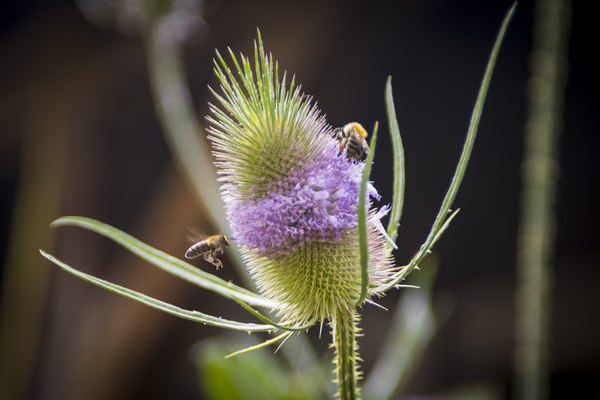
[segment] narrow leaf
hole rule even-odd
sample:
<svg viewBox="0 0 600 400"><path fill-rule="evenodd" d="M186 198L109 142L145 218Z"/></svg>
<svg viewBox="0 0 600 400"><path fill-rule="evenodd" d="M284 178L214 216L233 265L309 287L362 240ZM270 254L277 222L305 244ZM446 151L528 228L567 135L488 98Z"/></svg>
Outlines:
<svg viewBox="0 0 600 400"><path fill-rule="evenodd" d="M214 326L236 330L245 331L270 331L274 329L271 325L266 325L251 323L247 323L229 320L217 317L200 312L187 310L148 296L138 292L104 280L82 272L75 269L40 249L40 254L64 270L80 278L93 284L128 298L175 316L192 321Z"/></svg>
<svg viewBox="0 0 600 400"><path fill-rule="evenodd" d="M421 261L430 251L433 245L439 238L439 234L447 228L446 220L448 212L456 196L465 173L466 169L472 150L476 136L490 82L500 48L509 23L513 16L517 3L514 3L507 13L503 20L491 52L474 107L472 113L464 145L454 174L449 187L428 236L420 249L407 266L398 273L387 283L371 290L372 293L380 293L385 291L394 286L405 278L418 266ZM452 218L457 214L452 214Z"/></svg>
<svg viewBox="0 0 600 400"><path fill-rule="evenodd" d="M503 21L492 50L481 84L480 88L472 113L464 145L452 180L437 215L426 243L430 243L436 235L442 225L462 182L472 151L479 125L492 75L501 44L509 22L513 15L516 6L515 2L508 12Z"/></svg>
<svg viewBox="0 0 600 400"><path fill-rule="evenodd" d="M395 242L397 235L398 226L402 215L405 186L405 162L404 151L398 123L395 110L391 83L392 79L389 75L385 87L385 100L388 124L392 146L394 160L393 173L393 194L392 207L388 224L387 233L390 238Z"/></svg>
<svg viewBox="0 0 600 400"><path fill-rule="evenodd" d="M367 228L367 186L374 156L378 127L378 123L376 122L373 129L373 135L370 144L369 152L367 156L362 174L358 204L358 227L360 252L361 274L361 293L357 304L361 304L365 299L369 282L368 274L369 254Z"/></svg>
<svg viewBox="0 0 600 400"><path fill-rule="evenodd" d="M51 225L55 227L64 226L76 226L93 231L114 241L141 258L169 273L205 289L212 291L228 298L240 300L253 305L273 308L275 303L259 295L224 280L216 276L201 270L187 263L164 252L154 248L138 240L132 236L116 228L93 219L84 217L69 216L56 219Z"/></svg>

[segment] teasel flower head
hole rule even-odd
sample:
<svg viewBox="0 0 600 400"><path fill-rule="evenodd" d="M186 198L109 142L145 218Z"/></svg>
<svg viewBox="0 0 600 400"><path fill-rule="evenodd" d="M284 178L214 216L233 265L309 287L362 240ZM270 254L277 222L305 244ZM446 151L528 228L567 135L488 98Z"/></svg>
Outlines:
<svg viewBox="0 0 600 400"><path fill-rule="evenodd" d="M229 66L218 52L215 67L221 90L211 90L219 103L210 105L209 134L221 183L221 193L225 204L233 238L239 246L244 260L259 289L264 295L280 304L276 311L282 318L296 325L325 320L341 310L351 310L360 298L361 276L357 209L362 171L366 163L348 160L344 151L339 155L339 143L332 135L332 129L311 98L303 94L293 80L287 85L285 72L279 80L278 66L271 55L265 53L259 34L253 62L242 55L238 58L230 50L231 62ZM371 200L380 200L376 190L369 183L368 204L369 285L373 286L388 279L393 272L391 250L379 221L389 208L374 209Z"/></svg>

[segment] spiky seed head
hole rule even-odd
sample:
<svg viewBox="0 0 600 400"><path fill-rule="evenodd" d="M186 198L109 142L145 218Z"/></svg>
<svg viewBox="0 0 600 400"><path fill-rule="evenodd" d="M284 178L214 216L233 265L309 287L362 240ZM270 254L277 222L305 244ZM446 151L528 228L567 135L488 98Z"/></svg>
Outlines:
<svg viewBox="0 0 600 400"><path fill-rule="evenodd" d="M262 293L282 304L277 311L284 319L300 324L329 318L341 309L351 309L359 298L361 285L357 221L358 192L364 163L355 163L346 159L345 154L338 155L338 143L331 135L331 128L310 98L302 93L293 81L287 86L285 72L280 82L277 63L265 53L259 33L253 63L242 54L238 59L230 49L231 69L218 52L214 65L221 91L211 90L220 105L211 105L209 137L213 145L216 166L222 183L221 189L233 235L241 249L243 258ZM390 249L377 226L380 217L387 211L370 210L368 227L370 254L370 282L373 286L392 274ZM370 185L370 197L378 197L375 189Z"/></svg>

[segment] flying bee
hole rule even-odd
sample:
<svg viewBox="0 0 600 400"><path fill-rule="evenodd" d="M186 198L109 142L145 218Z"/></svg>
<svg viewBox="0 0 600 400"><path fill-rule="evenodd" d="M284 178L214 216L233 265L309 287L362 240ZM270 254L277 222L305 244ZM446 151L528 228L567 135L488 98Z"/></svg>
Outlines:
<svg viewBox="0 0 600 400"><path fill-rule="evenodd" d="M188 248L185 254L185 258L192 259L201 256L207 261L215 266L217 270L222 267L222 262L216 256L223 254L224 248L229 246L230 244L227 238L224 234L216 234L197 242Z"/></svg>
<svg viewBox="0 0 600 400"><path fill-rule="evenodd" d="M339 141L339 151L338 155L342 153L345 147L346 151L347 160L360 161L364 161L369 151L369 147L366 140L367 132L360 123L355 122L351 122L342 127L333 129L332 136Z"/></svg>

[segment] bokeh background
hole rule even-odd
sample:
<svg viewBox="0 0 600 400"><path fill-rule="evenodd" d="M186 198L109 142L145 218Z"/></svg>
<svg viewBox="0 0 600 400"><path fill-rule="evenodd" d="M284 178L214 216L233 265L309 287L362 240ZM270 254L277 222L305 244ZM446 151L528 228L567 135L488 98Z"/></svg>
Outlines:
<svg viewBox="0 0 600 400"><path fill-rule="evenodd" d="M0 253L2 262L1 351L0 388L7 397L41 399L206 398L205 383L198 377L197 354L208 338L230 338L229 332L170 317L73 278L42 258L36 250L42 247L78 268L173 303L233 319L249 319L235 304L166 275L98 235L73 228L50 229L49 222L62 215L84 215L107 222L170 254L182 256L188 244L186 237L190 225L208 233L215 229L172 159L158 122L151 96L145 43L132 1L7 1L0 12ZM210 0L182 3L188 16L180 25L188 80L198 120L203 124L210 96L206 85L216 85L210 66L216 49L232 48L249 54L259 26L267 48L318 102L334 127L355 120L370 128L376 120L382 124L373 176L384 202L391 200L391 151L385 120L383 90L386 77L392 74L396 106L406 154L406 199L396 258L407 263L428 232L457 160L487 57L501 19L511 3L504 1L319 2ZM512 385L516 273L515 266L522 156L533 17L532 3L522 2L511 25L496 68L471 163L455 205L463 210L436 248L440 269L432 296L439 328L405 384L403 396L440 396L475 387L497 399L509 398ZM573 2L560 156L549 351L550 398L600 398L600 251L597 228L600 223L598 149L599 62L591 56L598 44L594 17L583 2ZM368 306L364 308L360 346L367 376L378 356L393 313ZM312 329L308 334L317 351L327 356L328 334ZM392 291L380 303L393 309L403 291ZM227 258L220 276L240 282Z"/></svg>

